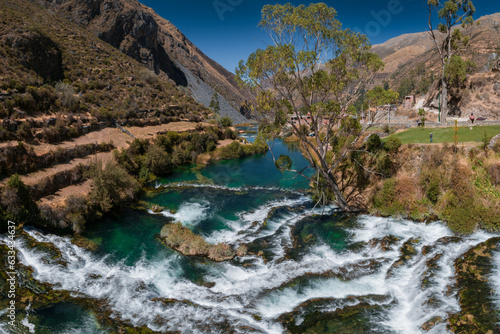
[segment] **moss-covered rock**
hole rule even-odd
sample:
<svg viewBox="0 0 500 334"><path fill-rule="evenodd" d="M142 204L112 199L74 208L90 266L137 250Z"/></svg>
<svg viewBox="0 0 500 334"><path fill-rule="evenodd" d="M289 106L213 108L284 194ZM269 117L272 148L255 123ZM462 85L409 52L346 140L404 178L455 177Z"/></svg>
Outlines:
<svg viewBox="0 0 500 334"><path fill-rule="evenodd" d="M484 333L489 334L500 333L500 315L491 298L493 292L487 276L491 274L493 267L491 259L491 252L495 249L500 246L500 237L496 237L488 240L471 249L458 259L455 263L456 278L459 291L459 295L460 311L449 318L448 328L455 333L474 334Z"/></svg>
<svg viewBox="0 0 500 334"><path fill-rule="evenodd" d="M331 298L319 298L309 300L299 305L291 312L283 314L276 319L282 323L289 333L314 333L318 334L323 333L372 333L372 326L369 320L377 313L390 303L390 296L370 295L369 296L359 297L350 296L339 300ZM333 305L340 306L334 311L323 311L329 309L334 309Z"/></svg>
<svg viewBox="0 0 500 334"><path fill-rule="evenodd" d="M236 253L230 245L222 243L212 245L208 243L199 235L194 234L191 230L180 223L170 223L163 226L158 239L167 246L187 256L200 256L207 257L214 261L224 261L233 259L236 255Z"/></svg>

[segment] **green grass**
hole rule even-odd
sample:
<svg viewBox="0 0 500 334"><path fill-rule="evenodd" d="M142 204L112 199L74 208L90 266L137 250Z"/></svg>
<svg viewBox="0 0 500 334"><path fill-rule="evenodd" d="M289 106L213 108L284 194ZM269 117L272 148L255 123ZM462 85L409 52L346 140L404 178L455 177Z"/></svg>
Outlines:
<svg viewBox="0 0 500 334"><path fill-rule="evenodd" d="M414 143L430 143L430 133L433 133L433 143L442 143L444 142L453 143L453 127L446 128L411 128L393 135L399 138L403 144ZM489 126L474 126L471 131L469 127L460 127L458 133L458 143L467 142L481 142L485 131L486 131L488 137L490 138L500 133L500 125L493 125ZM383 140L387 140L388 137Z"/></svg>

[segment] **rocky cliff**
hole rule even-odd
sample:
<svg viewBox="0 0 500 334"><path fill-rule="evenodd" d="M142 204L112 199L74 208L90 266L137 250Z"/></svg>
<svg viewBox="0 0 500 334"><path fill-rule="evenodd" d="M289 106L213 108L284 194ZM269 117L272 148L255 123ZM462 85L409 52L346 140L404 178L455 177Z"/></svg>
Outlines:
<svg viewBox="0 0 500 334"><path fill-rule="evenodd" d="M236 123L248 120L238 111L243 101L250 98L250 93L239 88L234 79L234 75L208 57L184 36L172 23L161 17L151 9L134 0L39 0L37 1L52 10L58 12L79 25L91 31L97 36L126 54L136 59L158 74L165 73L177 86L184 87L199 102L208 106L215 89L220 95L221 114L231 116Z"/></svg>

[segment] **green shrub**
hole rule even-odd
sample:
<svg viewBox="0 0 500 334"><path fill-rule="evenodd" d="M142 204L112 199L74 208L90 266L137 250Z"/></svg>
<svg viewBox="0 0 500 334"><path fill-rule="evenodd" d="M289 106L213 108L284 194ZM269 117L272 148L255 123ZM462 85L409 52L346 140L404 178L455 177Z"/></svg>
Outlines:
<svg viewBox="0 0 500 334"><path fill-rule="evenodd" d="M386 179L381 190L374 196L373 203L374 207L379 210L380 213L385 216L389 216L404 212L405 210L404 206L395 196L395 189L397 181L392 178Z"/></svg>
<svg viewBox="0 0 500 334"><path fill-rule="evenodd" d="M385 141L384 145L384 149L389 152L397 152L397 150L401 147L402 143L400 139L398 137L392 136Z"/></svg>
<svg viewBox="0 0 500 334"><path fill-rule="evenodd" d="M228 116L224 116L219 119L218 122L221 127L226 128L231 127L233 123L231 118Z"/></svg>
<svg viewBox="0 0 500 334"><path fill-rule="evenodd" d="M94 187L90 195L91 202L99 211L104 213L110 211L113 207L124 203L124 202L134 198L136 193L140 190L140 184L123 168L114 161L109 161L103 166L101 161L98 161L90 167L89 176L94 180Z"/></svg>
<svg viewBox="0 0 500 334"><path fill-rule="evenodd" d="M393 160L392 162L390 155L385 152L381 152L377 157L376 164L376 172L381 174L386 178L391 176L394 166Z"/></svg>
<svg viewBox="0 0 500 334"><path fill-rule="evenodd" d="M173 170L173 166L170 158L164 150L160 146L154 145L150 145L147 152L145 156L145 165L153 174L158 175L165 175L169 173Z"/></svg>
<svg viewBox="0 0 500 334"><path fill-rule="evenodd" d="M241 157L245 155L245 151L243 147L239 142L235 141L230 144L226 146L221 148L221 158L224 159L236 159Z"/></svg>
<svg viewBox="0 0 500 334"><path fill-rule="evenodd" d="M373 153L380 149L382 146L382 142L380 138L377 134L371 134L368 139L365 145L366 145L366 150Z"/></svg>

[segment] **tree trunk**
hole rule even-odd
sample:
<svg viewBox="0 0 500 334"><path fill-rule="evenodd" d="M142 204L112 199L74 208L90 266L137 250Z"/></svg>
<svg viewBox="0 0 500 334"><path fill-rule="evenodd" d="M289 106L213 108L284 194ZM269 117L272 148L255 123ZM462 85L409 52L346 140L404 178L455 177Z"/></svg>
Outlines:
<svg viewBox="0 0 500 334"><path fill-rule="evenodd" d="M442 124L446 124L446 119L448 111L448 90L446 81L444 75L443 76L442 80L441 105L441 122Z"/></svg>
<svg viewBox="0 0 500 334"><path fill-rule="evenodd" d="M329 173L328 173L320 168L322 167L318 167L321 171L321 172L327 181L336 199L336 203L342 211L350 212L354 210L350 207L342 193L334 177Z"/></svg>

